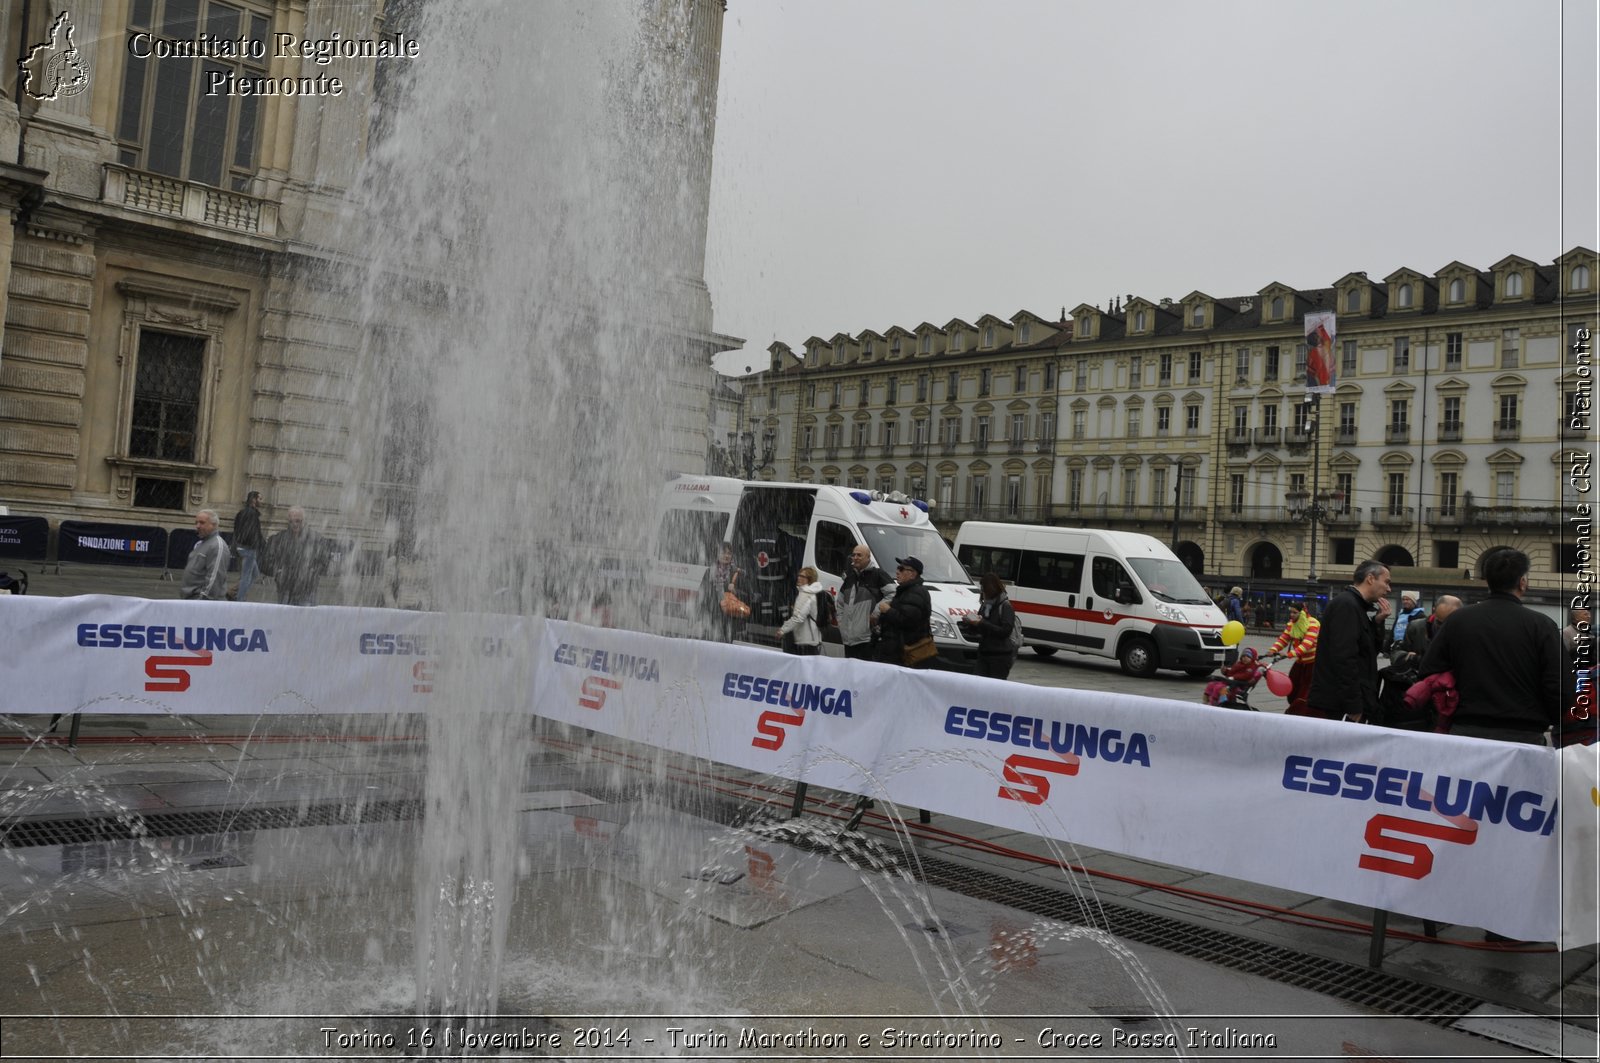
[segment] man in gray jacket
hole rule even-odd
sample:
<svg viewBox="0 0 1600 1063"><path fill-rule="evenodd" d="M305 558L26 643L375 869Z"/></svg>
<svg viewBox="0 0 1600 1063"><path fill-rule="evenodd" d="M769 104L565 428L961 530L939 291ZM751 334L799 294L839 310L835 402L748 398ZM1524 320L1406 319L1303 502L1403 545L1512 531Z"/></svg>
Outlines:
<svg viewBox="0 0 1600 1063"><path fill-rule="evenodd" d="M231 558L229 547L218 532L218 517L214 510L202 509L195 516L195 528L198 538L188 557L181 586L180 596L185 599L200 600L224 600L226 594L227 572Z"/></svg>
<svg viewBox="0 0 1600 1063"><path fill-rule="evenodd" d="M851 552L848 571L843 579L837 600L837 619L846 657L871 660L874 655L874 623L876 606L883 599L884 589L893 579L874 564L870 550L865 544L857 544Z"/></svg>

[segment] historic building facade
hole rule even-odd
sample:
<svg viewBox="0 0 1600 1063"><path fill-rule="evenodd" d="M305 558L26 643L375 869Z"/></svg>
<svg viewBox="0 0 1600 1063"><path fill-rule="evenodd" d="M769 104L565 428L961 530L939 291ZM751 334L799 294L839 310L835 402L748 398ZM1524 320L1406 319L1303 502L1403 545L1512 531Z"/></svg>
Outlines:
<svg viewBox="0 0 1600 1063"><path fill-rule="evenodd" d="M276 41L377 41L394 32L396 0L202 0L35 0L3 7L0 51L24 59L24 79L0 78L0 211L10 223L0 232L0 505L45 518L182 526L199 506L231 514L249 487L263 492L270 524L292 503L304 503L318 525L356 540L382 525L407 489L404 460L385 464L388 442L367 447L374 467L356 470L380 495L374 508L353 511L336 469L350 465L352 420L331 381L345 376L366 338L355 333L356 295L330 266L362 249L336 246L349 196L381 116L386 57L282 55ZM652 368L668 433L658 455L673 470L703 472L711 353L738 344L714 334L704 280L705 228L723 11L722 0L664 0L649 10L677 35L667 48L695 85L682 96L685 172L674 194L692 205L694 238L680 242L663 285L681 293L657 331L672 337ZM178 55L160 50L161 40L251 42L242 54ZM236 91L249 78L297 87L267 95ZM340 78L344 92L307 91L306 80ZM400 299L418 298L419 287L395 291Z"/></svg>
<svg viewBox="0 0 1600 1063"><path fill-rule="evenodd" d="M1573 457L1592 448L1590 368L1583 344L1597 320L1596 252L1577 246L1549 264L1511 255L1484 269L1455 262L1429 274L1404 268L1378 280L1353 271L1324 289L1297 290L1276 282L1247 297L1218 298L1197 290L1179 299L1119 298L1104 307L1084 304L1052 321L1028 312L807 339L800 352L775 342L768 371L748 381L749 414L776 452L771 477L903 491L927 499L947 535L968 518L1139 529L1174 543L1193 569L1219 579L1338 579L1363 557L1459 575L1491 544L1514 544L1531 554L1537 582L1548 587L1576 565L1575 546L1561 519L1562 503L1574 499ZM1336 313L1336 392L1307 400L1304 318L1312 310Z"/></svg>

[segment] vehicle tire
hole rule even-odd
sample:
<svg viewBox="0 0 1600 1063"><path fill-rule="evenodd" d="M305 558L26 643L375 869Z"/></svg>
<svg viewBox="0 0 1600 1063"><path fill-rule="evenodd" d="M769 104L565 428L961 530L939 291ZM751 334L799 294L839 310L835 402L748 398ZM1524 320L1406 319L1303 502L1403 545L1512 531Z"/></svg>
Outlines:
<svg viewBox="0 0 1600 1063"><path fill-rule="evenodd" d="M1211 675L1214 669L1210 667L1202 668L1197 667L1185 669L1185 674L1192 678L1199 678Z"/></svg>
<svg viewBox="0 0 1600 1063"><path fill-rule="evenodd" d="M1118 657L1122 670L1128 675L1141 678L1153 675L1158 669L1158 658L1156 646L1152 640L1143 636L1131 636L1122 643L1118 652Z"/></svg>
<svg viewBox="0 0 1600 1063"><path fill-rule="evenodd" d="M1031 648L1036 655L1043 658L1047 658L1053 656L1057 651L1057 647L1036 645Z"/></svg>

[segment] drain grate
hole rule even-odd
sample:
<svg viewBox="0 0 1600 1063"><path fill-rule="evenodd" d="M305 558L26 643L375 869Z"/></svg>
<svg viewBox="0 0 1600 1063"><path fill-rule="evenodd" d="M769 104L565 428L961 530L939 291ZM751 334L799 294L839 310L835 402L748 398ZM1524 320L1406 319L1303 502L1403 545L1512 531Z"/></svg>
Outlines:
<svg viewBox="0 0 1600 1063"><path fill-rule="evenodd" d="M73 819L24 821L10 824L0 836L0 847L11 848L121 841L139 838L169 837L312 826L349 825L417 819L422 817L422 801L407 800L352 801L289 807L258 807L196 811L175 811Z"/></svg>

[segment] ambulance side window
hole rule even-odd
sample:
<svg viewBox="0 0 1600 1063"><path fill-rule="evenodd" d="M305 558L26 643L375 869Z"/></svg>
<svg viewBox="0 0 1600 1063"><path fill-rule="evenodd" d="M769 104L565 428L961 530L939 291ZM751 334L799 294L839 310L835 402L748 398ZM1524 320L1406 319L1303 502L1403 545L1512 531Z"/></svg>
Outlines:
<svg viewBox="0 0 1600 1063"><path fill-rule="evenodd" d="M1074 554L1063 554L1031 550L1024 550L1021 555L1020 570L1017 580L1018 585L1052 592L1074 594L1079 592L1084 555Z"/></svg>
<svg viewBox="0 0 1600 1063"><path fill-rule="evenodd" d="M817 520L814 555L817 568L821 571L836 576L841 576L848 571L848 559L857 541L850 527L827 520Z"/></svg>
<svg viewBox="0 0 1600 1063"><path fill-rule="evenodd" d="M1021 551L1007 548L978 546L973 544L962 544L959 553L959 559L974 579L990 571L1009 584L1017 581Z"/></svg>
<svg viewBox="0 0 1600 1063"><path fill-rule="evenodd" d="M1092 578L1095 594L1100 597L1111 599L1120 604L1138 604L1143 601L1125 568L1116 559L1096 556L1092 562Z"/></svg>

